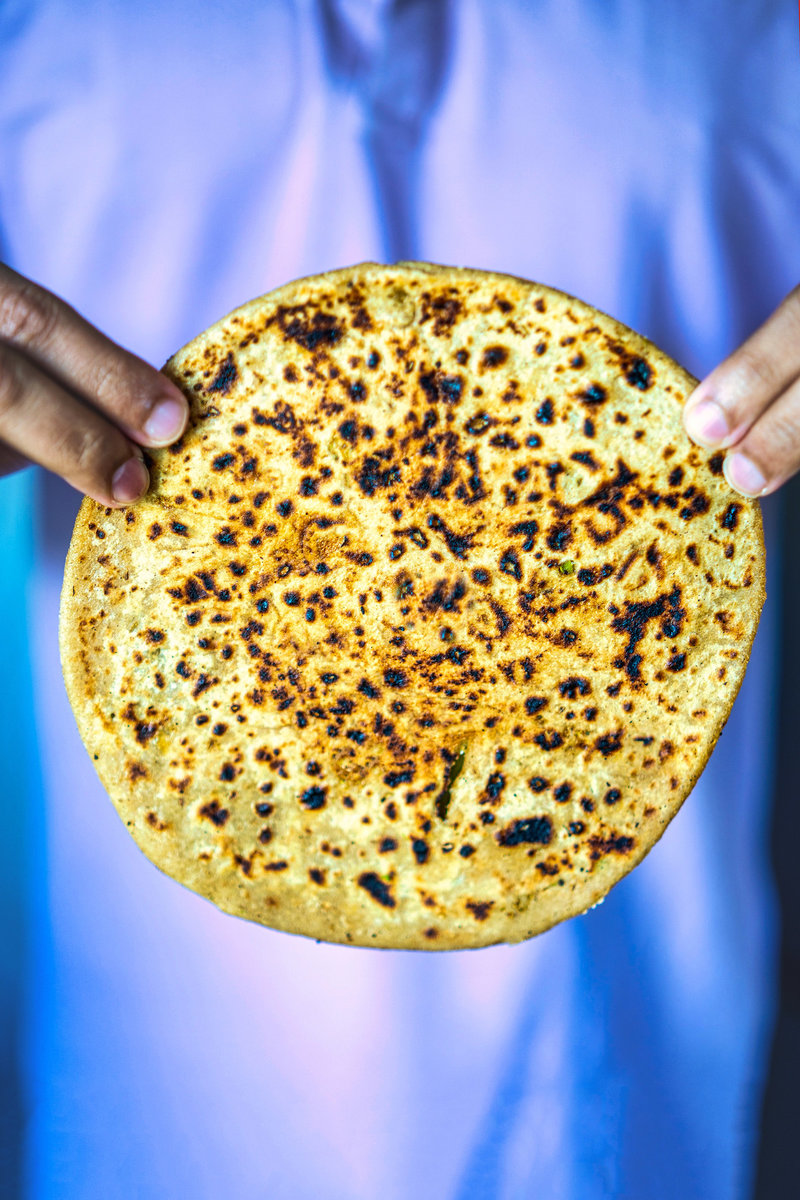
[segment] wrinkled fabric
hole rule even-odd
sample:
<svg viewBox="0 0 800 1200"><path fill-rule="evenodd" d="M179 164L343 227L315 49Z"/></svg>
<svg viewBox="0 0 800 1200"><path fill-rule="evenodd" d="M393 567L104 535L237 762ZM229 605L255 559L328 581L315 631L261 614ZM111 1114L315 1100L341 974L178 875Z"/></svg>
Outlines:
<svg viewBox="0 0 800 1200"><path fill-rule="evenodd" d="M63 485L41 479L29 644L42 775L41 840L32 849L36 926L26 1067L30 1108L25 1149L29 1195L37 1200L156 1200L166 1196L367 1200L605 1200L727 1200L749 1196L758 1116L775 1001L775 911L766 853L775 678L775 607L769 603L736 708L702 779L650 857L595 910L524 945L442 955L321 946L234 920L158 873L136 849L96 779L67 707L57 659L57 599L76 497ZM288 279L366 259L415 258L502 270L567 289L633 326L702 375L763 320L800 277L797 16L786 4L615 0L321 0L248 2L7 0L0 13L0 242L7 262L62 295L113 337L156 364L231 308Z"/></svg>

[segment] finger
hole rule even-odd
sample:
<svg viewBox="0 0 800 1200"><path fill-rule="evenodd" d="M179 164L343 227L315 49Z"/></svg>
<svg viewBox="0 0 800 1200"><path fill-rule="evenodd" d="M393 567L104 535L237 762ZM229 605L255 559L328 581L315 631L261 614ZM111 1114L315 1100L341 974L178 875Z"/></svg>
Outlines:
<svg viewBox="0 0 800 1200"><path fill-rule="evenodd" d="M161 446L175 441L184 430L188 415L188 404L179 389L147 363L119 347L93 327L64 302L0 263L0 339L26 351L44 368L120 426L130 438L144 445Z"/></svg>
<svg viewBox="0 0 800 1200"><path fill-rule="evenodd" d="M782 303L766 322L730 356L705 378L686 401L683 415L686 432L694 441L708 448L727 448L739 442L770 404L800 376L800 288L796 288Z"/></svg>
<svg viewBox="0 0 800 1200"><path fill-rule="evenodd" d="M14 473L30 465L30 460L0 442L0 478Z"/></svg>
<svg viewBox="0 0 800 1200"><path fill-rule="evenodd" d="M136 500L147 490L149 479L140 449L131 443L114 424L66 390L28 358L13 348L0 344L0 440L8 449L57 473L79 490L103 504L115 507Z"/></svg>
<svg viewBox="0 0 800 1200"><path fill-rule="evenodd" d="M724 473L732 487L748 497L764 496L774 491L800 468L800 380L791 385L776 401L772 403L726 457L723 466Z"/></svg>

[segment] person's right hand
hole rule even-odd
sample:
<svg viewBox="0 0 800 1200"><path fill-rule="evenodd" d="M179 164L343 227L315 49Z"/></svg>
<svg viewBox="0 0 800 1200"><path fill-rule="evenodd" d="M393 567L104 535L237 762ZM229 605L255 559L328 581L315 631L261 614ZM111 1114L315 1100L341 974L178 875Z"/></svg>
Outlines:
<svg viewBox="0 0 800 1200"><path fill-rule="evenodd" d="M184 430L189 409L181 391L150 365L114 344L55 296L0 263L0 476L34 462L56 473L80 491L107 506L117 507L140 499L150 484L140 447L162 447L175 441Z"/></svg>

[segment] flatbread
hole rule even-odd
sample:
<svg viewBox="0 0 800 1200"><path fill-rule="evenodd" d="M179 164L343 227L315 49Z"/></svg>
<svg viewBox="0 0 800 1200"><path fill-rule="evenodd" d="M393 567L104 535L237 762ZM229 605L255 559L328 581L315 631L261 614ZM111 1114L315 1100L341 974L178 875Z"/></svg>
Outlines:
<svg viewBox="0 0 800 1200"><path fill-rule="evenodd" d="M759 506L730 492L720 456L692 446L681 429L681 404L696 382L657 348L596 309L548 287L488 272L404 263L360 266L294 282L237 310L182 349L164 368L191 401L191 428L177 445L152 455L152 491L136 507L113 511L86 499L78 517L67 563L61 611L62 667L78 726L105 787L139 847L159 868L229 912L286 931L341 943L422 949L466 948L525 939L597 903L652 847L687 796L711 752L741 682L764 598L764 554Z"/></svg>

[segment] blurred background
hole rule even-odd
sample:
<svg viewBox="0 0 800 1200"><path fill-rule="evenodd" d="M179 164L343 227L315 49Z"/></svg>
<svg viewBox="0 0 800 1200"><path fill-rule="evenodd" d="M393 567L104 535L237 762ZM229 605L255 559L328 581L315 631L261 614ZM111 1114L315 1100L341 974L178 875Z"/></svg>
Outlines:
<svg viewBox="0 0 800 1200"><path fill-rule="evenodd" d="M784 1197L796 1173L800 912L794 839L799 678L797 484L765 503L769 595L746 681L719 746L690 799L649 858L595 911L522 946L444 955L364 951L312 943L235 921L156 872L126 834L82 749L62 687L57 648L57 609L63 562L79 498L61 482L32 471L0 482L0 622L5 648L0 696L4 857L0 875L1 1195L78 1200L148 1200L163 1196L420 1200ZM0 244L2 260L65 298L108 334L156 365L231 308L291 278L367 259L414 258L511 272L567 290L632 325L700 377L747 336L800 280L800 90L796 10L779 0L703 1L689 8L675 0L227 0L223 6L185 0L6 0L0 7Z"/></svg>

